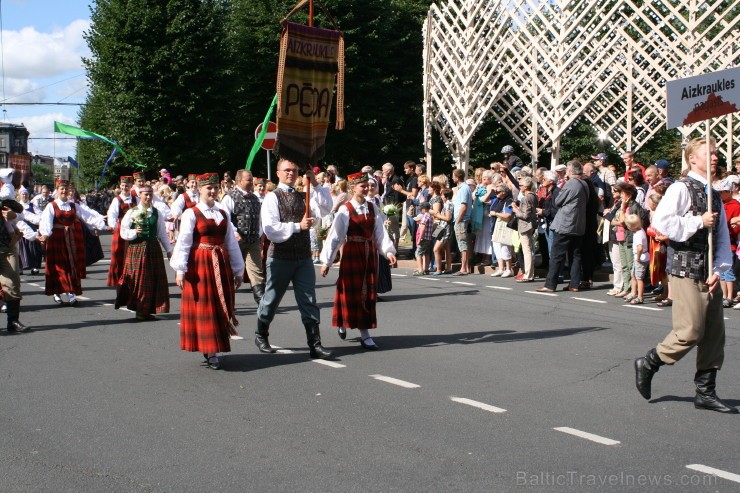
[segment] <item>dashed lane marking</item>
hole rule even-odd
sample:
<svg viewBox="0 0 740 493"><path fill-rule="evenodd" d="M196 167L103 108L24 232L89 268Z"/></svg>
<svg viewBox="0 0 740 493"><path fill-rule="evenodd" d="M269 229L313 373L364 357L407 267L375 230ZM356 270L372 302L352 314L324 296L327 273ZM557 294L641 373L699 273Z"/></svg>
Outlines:
<svg viewBox="0 0 740 493"><path fill-rule="evenodd" d="M443 280L436 277L422 277L422 279L430 281L433 281L438 282Z"/></svg>
<svg viewBox="0 0 740 493"><path fill-rule="evenodd" d="M277 353L282 354L294 354L294 351L287 349L282 348L273 344L270 346L277 350Z"/></svg>
<svg viewBox="0 0 740 493"><path fill-rule="evenodd" d="M740 483L740 475L732 473L726 471L703 465L699 464L691 464L686 466L686 468L700 472L712 475L735 482Z"/></svg>
<svg viewBox="0 0 740 493"><path fill-rule="evenodd" d="M369 375L370 377L375 379L381 381L392 384L402 387L411 389L416 388L420 388L420 385L394 378L376 374L377 375Z"/></svg>
<svg viewBox="0 0 740 493"><path fill-rule="evenodd" d="M606 445L616 445L621 443L615 440L604 437L568 427L555 427L554 430L589 440L598 443Z"/></svg>
<svg viewBox="0 0 740 493"><path fill-rule="evenodd" d="M477 284L466 282L458 281L454 281L451 283L455 284L469 286L474 286Z"/></svg>
<svg viewBox="0 0 740 493"><path fill-rule="evenodd" d="M554 297L558 297L558 295L554 293L543 292L535 291L525 291L525 293L533 294L538 295Z"/></svg>
<svg viewBox="0 0 740 493"><path fill-rule="evenodd" d="M588 298L575 297L571 297L571 299L589 302L596 303L606 304L607 302L608 301L590 299Z"/></svg>
<svg viewBox="0 0 740 493"><path fill-rule="evenodd" d="M342 364L331 361L324 360L320 359L313 359L312 361L319 364L333 368L344 368L347 366Z"/></svg>
<svg viewBox="0 0 740 493"><path fill-rule="evenodd" d="M494 413L502 413L506 412L506 409L501 408L480 402L465 398L455 397L449 397L452 401L464 404Z"/></svg>
<svg viewBox="0 0 740 493"><path fill-rule="evenodd" d="M663 311L663 309L659 308L648 307L637 305L632 305L628 303L621 306L625 307L654 311Z"/></svg>
<svg viewBox="0 0 740 493"><path fill-rule="evenodd" d="M79 300L88 301L90 300L90 298L82 296L77 296L75 297Z"/></svg>
<svg viewBox="0 0 740 493"><path fill-rule="evenodd" d="M243 340L244 338L244 337L237 335L231 335L230 338L232 340Z"/></svg>
<svg viewBox="0 0 740 493"><path fill-rule="evenodd" d="M493 289L501 290L505 290L510 291L514 289L510 287L492 286L489 285L485 287L487 287Z"/></svg>
<svg viewBox="0 0 740 493"><path fill-rule="evenodd" d="M394 277L408 277L407 275L403 274L398 274L392 273L391 275Z"/></svg>

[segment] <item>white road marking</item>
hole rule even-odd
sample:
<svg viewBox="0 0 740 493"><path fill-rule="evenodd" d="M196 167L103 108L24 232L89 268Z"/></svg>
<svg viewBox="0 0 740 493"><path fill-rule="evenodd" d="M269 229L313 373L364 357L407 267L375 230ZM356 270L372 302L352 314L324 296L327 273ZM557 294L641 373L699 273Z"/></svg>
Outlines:
<svg viewBox="0 0 740 493"><path fill-rule="evenodd" d="M435 281L438 282L443 280L436 277L422 277L422 279L431 281Z"/></svg>
<svg viewBox="0 0 740 493"><path fill-rule="evenodd" d="M484 410L494 413L502 413L506 412L506 409L500 408L493 406L480 402L465 398L453 397L449 397L452 401L464 404Z"/></svg>
<svg viewBox="0 0 740 493"><path fill-rule="evenodd" d="M419 388L420 386L416 384L409 382L381 375L375 374L377 375L369 375L370 377L380 381L411 389L414 388Z"/></svg>
<svg viewBox="0 0 740 493"><path fill-rule="evenodd" d="M740 483L740 475L703 465L699 464L691 464L686 466L686 468L700 472L708 474L714 475L721 478Z"/></svg>
<svg viewBox="0 0 740 493"><path fill-rule="evenodd" d="M114 306L114 304L110 303L99 303L103 306Z"/></svg>
<svg viewBox="0 0 740 493"><path fill-rule="evenodd" d="M402 274L398 274L392 273L391 275L394 277L409 277L406 275Z"/></svg>
<svg viewBox="0 0 740 493"><path fill-rule="evenodd" d="M558 297L558 295L554 293L545 292L533 291L525 291L525 293L540 295L555 297Z"/></svg>
<svg viewBox="0 0 740 493"><path fill-rule="evenodd" d="M589 302L605 304L608 301L590 299L588 298L575 297L571 297L572 299L577 300Z"/></svg>
<svg viewBox="0 0 740 493"><path fill-rule="evenodd" d="M616 445L621 443L618 441L603 437L593 434L568 427L555 427L554 430L558 431L579 437L598 443L606 445Z"/></svg>
<svg viewBox="0 0 740 493"><path fill-rule="evenodd" d="M231 335L230 338L232 340L243 340L244 338L244 337L237 335Z"/></svg>
<svg viewBox="0 0 740 493"><path fill-rule="evenodd" d="M30 282L26 283L31 286L40 287L39 284Z"/></svg>
<svg viewBox="0 0 740 493"><path fill-rule="evenodd" d="M132 313L136 313L136 312L127 308L123 307L122 307L118 309Z"/></svg>
<svg viewBox="0 0 740 493"><path fill-rule="evenodd" d="M485 286L492 289L503 290L512 290L514 289L510 287L492 286L488 285L490 286Z"/></svg>
<svg viewBox="0 0 740 493"><path fill-rule="evenodd" d="M455 284L469 286L475 286L475 284L473 283L458 281L454 281L451 283Z"/></svg>
<svg viewBox="0 0 740 493"><path fill-rule="evenodd" d="M320 364L333 368L344 368L347 366L342 364L331 361L324 360L320 359L313 359L312 361L316 363Z"/></svg>
<svg viewBox="0 0 740 493"><path fill-rule="evenodd" d="M655 311L663 311L663 309L659 308L647 307L639 305L632 305L628 303L621 306L625 307L634 308L646 310Z"/></svg>
<svg viewBox="0 0 740 493"><path fill-rule="evenodd" d="M275 344L271 344L271 348L272 347L277 350L277 353L282 354L294 354L294 351L288 349L284 349L279 346L273 345Z"/></svg>
<svg viewBox="0 0 740 493"><path fill-rule="evenodd" d="M89 301L90 299L90 298L82 296L76 296L76 299L85 301Z"/></svg>

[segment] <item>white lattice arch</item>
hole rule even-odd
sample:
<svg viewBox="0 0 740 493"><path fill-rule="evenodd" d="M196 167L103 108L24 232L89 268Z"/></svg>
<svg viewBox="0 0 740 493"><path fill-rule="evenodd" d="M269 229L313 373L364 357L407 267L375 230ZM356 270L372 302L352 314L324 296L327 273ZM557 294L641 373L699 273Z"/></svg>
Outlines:
<svg viewBox="0 0 740 493"><path fill-rule="evenodd" d="M740 65L740 0L549 0L449 0L431 5L424 30L424 107L426 160L431 166L431 135L436 128L458 166L467 170L471 141L485 119L491 114L510 134L513 141L534 161L544 148L552 147L552 167L559 162L560 140L577 119L584 118L616 149L637 150L665 125L665 81ZM714 122L712 132L728 162L740 149L740 126L737 116L730 115ZM686 139L698 130L696 125L679 129Z"/></svg>

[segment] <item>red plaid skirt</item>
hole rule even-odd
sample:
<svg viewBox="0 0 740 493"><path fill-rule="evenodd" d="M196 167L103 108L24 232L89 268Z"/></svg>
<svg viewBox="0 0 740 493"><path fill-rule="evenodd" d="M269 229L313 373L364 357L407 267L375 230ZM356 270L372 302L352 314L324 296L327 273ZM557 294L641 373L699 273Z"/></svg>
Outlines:
<svg viewBox="0 0 740 493"><path fill-rule="evenodd" d="M347 233L347 241L343 248L333 307L332 326L362 329L377 328L376 311L377 294L376 289L376 280L378 265L378 253L373 241L373 232L375 216L373 210L366 216L357 214L350 202L346 204L350 214L349 226Z"/></svg>
<svg viewBox="0 0 740 493"><path fill-rule="evenodd" d="M111 245L111 261L107 281L107 286L118 286L122 274L124 270L124 265L126 261L126 251L128 242L121 237L120 232L120 220L114 228Z"/></svg>
<svg viewBox="0 0 740 493"><path fill-rule="evenodd" d="M169 313L169 294L164 259L158 240L152 240L129 244L128 246L122 274L119 279L115 308L125 305L128 309L142 314L163 313Z"/></svg>
<svg viewBox="0 0 740 493"><path fill-rule="evenodd" d="M52 202L55 212L54 227L46 242L45 291L46 295L69 293L77 295L82 295L81 279L86 277L85 248L82 227L76 216L76 212L73 204L71 211L66 212L59 209L56 203ZM69 247L73 248L71 259L69 252ZM69 243L65 236L69 236Z"/></svg>
<svg viewBox="0 0 740 493"><path fill-rule="evenodd" d="M217 226L214 221L206 219L198 208L193 208L196 216L196 224L193 236L193 245L189 255L188 270L185 276L181 302L180 336L181 350L205 353L230 352L230 335L235 333L232 324L234 320L235 292L231 267L228 252L222 245L226 232L226 218ZM222 287L226 310L224 314L218 289L219 283ZM220 280L217 276L213 260L215 254ZM212 245L212 249L201 248L201 245Z"/></svg>

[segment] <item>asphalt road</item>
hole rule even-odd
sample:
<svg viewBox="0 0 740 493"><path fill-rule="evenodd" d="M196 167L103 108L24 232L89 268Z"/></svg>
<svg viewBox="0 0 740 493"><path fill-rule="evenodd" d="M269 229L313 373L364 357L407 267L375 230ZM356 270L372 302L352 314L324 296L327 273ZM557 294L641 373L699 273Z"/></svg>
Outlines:
<svg viewBox="0 0 740 493"><path fill-rule="evenodd" d="M382 351L363 352L354 331L342 342L330 324L336 270L317 280L324 343L337 357L329 364L310 360L295 302L289 291L271 328L271 342L285 350L277 355L260 355L253 343L255 304L244 288L236 294L242 340L233 340L231 353L222 357L222 372L200 367L201 355L179 351L179 290L168 267L173 310L155 322L136 322L130 312L113 309L114 290L105 286L108 263L90 266L80 307L59 307L43 294L44 276L24 276L23 322L36 328L29 334L0 334L0 492L158 491L472 492L485 491L740 491L740 417L693 409L694 352L673 367L663 367L654 379L652 401L644 401L635 390L632 361L660 341L671 328L671 309L626 306L605 294L606 286L586 292L545 295L533 291L542 283L522 284L485 275L413 277L407 268L394 269L394 288L378 306L379 327L374 335ZM726 309L727 339L725 367L719 374L718 394L731 405L740 405L740 312Z"/></svg>

